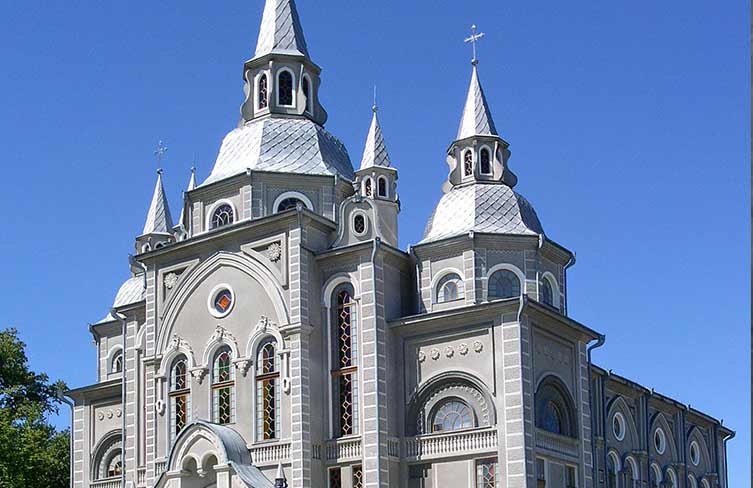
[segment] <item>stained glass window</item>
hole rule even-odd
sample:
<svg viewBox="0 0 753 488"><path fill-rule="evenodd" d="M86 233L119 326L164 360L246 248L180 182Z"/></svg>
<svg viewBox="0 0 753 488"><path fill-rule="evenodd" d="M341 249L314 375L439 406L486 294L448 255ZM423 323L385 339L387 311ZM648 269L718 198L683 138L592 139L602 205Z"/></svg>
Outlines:
<svg viewBox="0 0 753 488"><path fill-rule="evenodd" d="M473 173L473 155L471 150L466 150L463 156L463 172L464 176L471 176Z"/></svg>
<svg viewBox="0 0 753 488"><path fill-rule="evenodd" d="M294 197L290 197L284 199L279 203L277 208L277 212L281 212L297 208L297 205L300 203L303 208L306 208L306 205L299 199Z"/></svg>
<svg viewBox="0 0 753 488"><path fill-rule="evenodd" d="M232 207L228 204L223 204L218 207L214 210L211 220L211 227L216 228L227 225L232 224L234 220L234 213Z"/></svg>
<svg viewBox="0 0 753 488"><path fill-rule="evenodd" d="M382 177L381 176L378 180L378 196L383 197L387 197L387 182L386 178Z"/></svg>
<svg viewBox="0 0 753 488"><path fill-rule="evenodd" d="M484 460L482 461L477 461L476 468L476 488L498 488L498 482L496 474L497 472L497 460Z"/></svg>
<svg viewBox="0 0 753 488"><path fill-rule="evenodd" d="M117 452L110 460L107 467L107 474L106 472L108 478L120 476L122 473L122 465L121 454Z"/></svg>
<svg viewBox="0 0 753 488"><path fill-rule="evenodd" d="M213 363L212 380L213 414L213 422L220 424L226 424L234 422L234 402L235 398L234 377L234 369L232 363L232 356L229 347L224 346L215 353L215 358Z"/></svg>
<svg viewBox="0 0 753 488"><path fill-rule="evenodd" d="M469 406L460 400L452 399L444 402L436 409L431 423L433 432L440 432L460 430L474 427L474 420L473 413Z"/></svg>
<svg viewBox="0 0 753 488"><path fill-rule="evenodd" d="M514 272L505 269L494 272L489 278L488 285L488 293L490 299L497 298L509 298L519 296L521 292L520 287L520 280Z"/></svg>
<svg viewBox="0 0 753 488"><path fill-rule="evenodd" d="M371 197L373 193L372 185L372 181L371 178L366 178L364 185L364 192L365 196Z"/></svg>
<svg viewBox="0 0 753 488"><path fill-rule="evenodd" d="M256 364L256 380L257 400L256 404L257 418L257 440L263 440L275 439L279 437L277 418L280 404L279 381L279 360L276 352L274 339L269 339L261 344L258 350Z"/></svg>
<svg viewBox="0 0 753 488"><path fill-rule="evenodd" d="M215 296L213 301L213 305L215 309L219 314L223 314L227 312L230 308L232 304L233 299L232 292L228 289L221 289Z"/></svg>
<svg viewBox="0 0 753 488"><path fill-rule="evenodd" d="M285 70L279 73L278 78L278 103L283 106L293 106L293 76L289 71Z"/></svg>
<svg viewBox="0 0 753 488"><path fill-rule="evenodd" d="M442 303L465 298L464 297L464 286L460 276L454 273L449 273L440 279L437 285L437 292L436 303Z"/></svg>
<svg viewBox="0 0 753 488"><path fill-rule="evenodd" d="M577 429L574 424L574 420L577 416L573 404L566 387L555 377L550 376L544 379L539 386L535 394L535 425L538 429L564 436L577 437Z"/></svg>
<svg viewBox="0 0 753 488"><path fill-rule="evenodd" d="M545 304L549 306L554 306L554 298L552 286L548 278L543 278L540 283L541 301Z"/></svg>
<svg viewBox="0 0 753 488"><path fill-rule="evenodd" d="M258 109L264 109L268 107L268 79L266 74L262 74L259 78L258 83Z"/></svg>
<svg viewBox="0 0 753 488"><path fill-rule="evenodd" d="M171 429L171 438L175 438L177 435L188 422L190 409L190 393L187 372L187 361L185 356L181 356L174 361L171 371L170 380L170 416L172 424Z"/></svg>
<svg viewBox="0 0 753 488"><path fill-rule="evenodd" d="M550 400L546 404L540 426L546 431L562 435L563 433L563 426L562 415L559 408L555 402Z"/></svg>
<svg viewBox="0 0 753 488"><path fill-rule="evenodd" d="M329 488L342 488L341 472L339 467L329 469Z"/></svg>
<svg viewBox="0 0 753 488"><path fill-rule="evenodd" d="M357 415L357 346L357 336L354 317L354 305L349 290L340 290L336 295L336 305L333 332L333 353L332 357L333 369L332 373L334 390L333 400L336 404L336 436L342 436L357 433L358 420Z"/></svg>
<svg viewBox="0 0 753 488"><path fill-rule="evenodd" d="M482 174L491 174L490 153L487 148L482 148L480 152L480 170Z"/></svg>
<svg viewBox="0 0 753 488"><path fill-rule="evenodd" d="M311 108L313 100L312 102L310 95L310 83L308 77L304 77L302 81L302 89L306 102L306 112L312 112Z"/></svg>
<svg viewBox="0 0 753 488"><path fill-rule="evenodd" d="M353 224L354 232L357 234L362 234L364 233L366 229L366 225L364 216L359 214L354 217Z"/></svg>
<svg viewBox="0 0 753 488"><path fill-rule="evenodd" d="M353 479L352 486L354 488L363 488L363 474L362 467L360 465L352 467L352 475Z"/></svg>

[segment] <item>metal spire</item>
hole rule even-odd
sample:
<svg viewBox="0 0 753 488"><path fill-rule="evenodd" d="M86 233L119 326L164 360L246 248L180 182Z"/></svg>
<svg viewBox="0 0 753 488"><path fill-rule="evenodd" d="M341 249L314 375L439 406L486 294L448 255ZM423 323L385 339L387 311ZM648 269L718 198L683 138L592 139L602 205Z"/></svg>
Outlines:
<svg viewBox="0 0 753 488"><path fill-rule="evenodd" d="M164 190L162 182L162 169L157 169L157 179L151 203L148 212L142 235L155 234L162 234L171 235L173 230L173 224L167 199Z"/></svg>
<svg viewBox="0 0 753 488"><path fill-rule="evenodd" d="M471 36L463 40L466 43L471 43L472 45L473 56L471 62L474 66L478 64L476 49L476 44L480 39L484 37L485 33L481 32L477 34L476 31L477 27L474 23L471 27Z"/></svg>
<svg viewBox="0 0 753 488"><path fill-rule="evenodd" d="M309 56L301 25L294 0L266 0L255 53L255 58L272 53L276 53Z"/></svg>
<svg viewBox="0 0 753 488"><path fill-rule="evenodd" d="M196 168L192 164L191 170L191 174L187 188L186 192L196 189L196 181L195 176ZM181 211L180 216L178 222L178 226L182 226L185 225L184 219L185 209L185 203L181 207Z"/></svg>
<svg viewBox="0 0 753 488"><path fill-rule="evenodd" d="M498 135L497 131L482 88L479 80L476 63L474 63L472 70L472 75L463 113L457 135L457 140L478 135Z"/></svg>
<svg viewBox="0 0 753 488"><path fill-rule="evenodd" d="M360 168L362 170L373 166L390 167L390 161L377 115L378 108L376 102L376 89L375 92L375 97L372 109L373 114L371 123L365 145Z"/></svg>

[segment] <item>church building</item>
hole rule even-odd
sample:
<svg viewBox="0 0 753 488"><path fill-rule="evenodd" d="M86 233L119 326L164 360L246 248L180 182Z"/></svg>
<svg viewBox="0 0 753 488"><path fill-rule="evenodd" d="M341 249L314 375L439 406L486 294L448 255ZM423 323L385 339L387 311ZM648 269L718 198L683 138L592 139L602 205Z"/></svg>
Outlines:
<svg viewBox="0 0 753 488"><path fill-rule="evenodd" d="M713 417L591 363L592 351L605 343L605 336L569 316L567 271L575 262L575 254L547 235L531 203L516 191L508 142L499 134L481 84L476 56L469 70L470 82L455 141L446 141L449 172L421 241L404 250L398 248L399 158L390 158L375 106L362 153L355 167L344 145L324 127L328 117L319 95L327 83L309 51L294 0L266 0L254 55L243 66L244 94L238 126L225 136L210 174L202 180L192 173L177 220L173 220L159 172L143 230L135 239L129 274L104 318L90 326L97 353L97 383L65 392L74 401L72 469L74 488L390 488L727 488L726 443L735 433Z"/></svg>

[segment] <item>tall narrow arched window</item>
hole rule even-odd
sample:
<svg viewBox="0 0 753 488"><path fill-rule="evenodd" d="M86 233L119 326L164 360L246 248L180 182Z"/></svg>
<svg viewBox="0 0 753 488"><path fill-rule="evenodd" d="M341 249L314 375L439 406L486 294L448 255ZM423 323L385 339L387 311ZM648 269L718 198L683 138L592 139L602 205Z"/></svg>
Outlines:
<svg viewBox="0 0 753 488"><path fill-rule="evenodd" d="M467 177L473 175L473 155L472 150L469 149L464 152L463 157L463 175Z"/></svg>
<svg viewBox="0 0 753 488"><path fill-rule="evenodd" d="M332 348L331 360L332 364L333 401L334 413L333 423L335 437L344 436L358 433L358 385L357 368L358 338L355 313L355 304L349 287L336 289L331 338Z"/></svg>
<svg viewBox="0 0 753 488"><path fill-rule="evenodd" d="M660 484L662 480L662 476L660 468L657 464L652 464L650 471L650 485L649 483L650 488L659 488L659 484Z"/></svg>
<svg viewBox="0 0 753 488"><path fill-rule="evenodd" d="M234 423L235 405L235 378L234 369L232 363L232 354L229 346L224 346L217 350L214 356L212 372L212 416L213 422L220 424Z"/></svg>
<svg viewBox="0 0 753 488"><path fill-rule="evenodd" d="M293 83L293 76L291 72L287 70L281 70L278 75L278 79L277 90L278 96L277 100L279 105L284 106L293 106L293 92L294 88Z"/></svg>
<svg viewBox="0 0 753 488"><path fill-rule="evenodd" d="M123 356L122 351L118 351L114 356L112 361L111 368L111 373L119 373L123 372Z"/></svg>
<svg viewBox="0 0 753 488"><path fill-rule="evenodd" d="M632 458L628 458L625 463L625 482L626 488L638 488L638 471L637 466L633 463Z"/></svg>
<svg viewBox="0 0 753 488"><path fill-rule="evenodd" d="M617 488L617 479L618 467L617 463L613 454L609 454L607 462L607 488Z"/></svg>
<svg viewBox="0 0 753 488"><path fill-rule="evenodd" d="M462 280L458 274L454 273L448 273L439 280L436 286L436 303L443 303L455 300L460 300L464 298L464 285Z"/></svg>
<svg viewBox="0 0 753 488"><path fill-rule="evenodd" d="M280 374L280 364L276 349L276 341L270 337L259 345L256 360L256 430L257 440L267 440L279 438L280 388L279 382Z"/></svg>
<svg viewBox="0 0 753 488"><path fill-rule="evenodd" d="M489 278L488 283L488 295L490 299L501 298L510 298L519 296L521 292L520 280L516 274L512 271L507 269L503 269L493 273Z"/></svg>
<svg viewBox="0 0 753 488"><path fill-rule="evenodd" d="M232 224L234 220L234 212L232 206L229 204L221 204L213 211L211 219L211 227L212 229L220 227L227 225Z"/></svg>
<svg viewBox="0 0 753 488"><path fill-rule="evenodd" d="M387 179L382 176L378 178L378 196L381 197L387 197Z"/></svg>
<svg viewBox="0 0 753 488"><path fill-rule="evenodd" d="M484 147L480 151L480 172L486 175L491 174L491 162L490 153L489 149Z"/></svg>
<svg viewBox="0 0 753 488"><path fill-rule="evenodd" d="M313 101L311 95L310 82L308 76L304 76L302 80L302 91L305 98L305 111L311 113L312 111Z"/></svg>
<svg viewBox="0 0 753 488"><path fill-rule="evenodd" d="M258 78L257 99L257 109L266 109L268 106L268 81L267 74L263 74Z"/></svg>
<svg viewBox="0 0 753 488"><path fill-rule="evenodd" d="M554 307L554 296L552 286L550 281L546 278L542 278L540 285L540 291L541 295L540 298L542 303L549 306Z"/></svg>
<svg viewBox="0 0 753 488"><path fill-rule="evenodd" d="M373 190L372 179L370 178L366 178L364 185L364 192L365 196L371 197L373 194Z"/></svg>
<svg viewBox="0 0 753 488"><path fill-rule="evenodd" d="M170 431L171 439L174 439L177 435L188 422L191 408L190 405L190 390L187 363L187 358L182 355L174 360L170 371L169 388L170 416Z"/></svg>

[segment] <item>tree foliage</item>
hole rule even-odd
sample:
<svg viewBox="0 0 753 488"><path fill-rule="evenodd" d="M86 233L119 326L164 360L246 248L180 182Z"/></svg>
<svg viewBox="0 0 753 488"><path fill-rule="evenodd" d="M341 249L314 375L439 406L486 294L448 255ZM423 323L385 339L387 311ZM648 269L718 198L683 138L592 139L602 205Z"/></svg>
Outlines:
<svg viewBox="0 0 753 488"><path fill-rule="evenodd" d="M51 383L48 376L30 370L25 350L26 345L20 340L15 329L0 330L0 488L66 488L69 483L70 434L68 430L58 431L47 422L47 417L58 412L59 401L55 393L60 389L65 389L63 382Z"/></svg>

